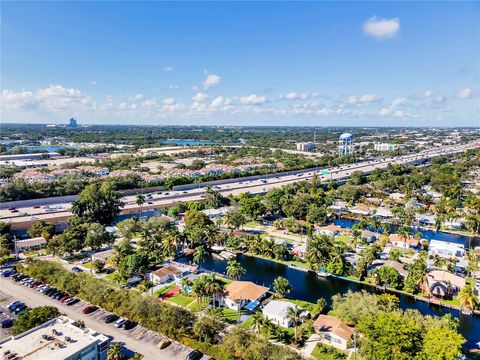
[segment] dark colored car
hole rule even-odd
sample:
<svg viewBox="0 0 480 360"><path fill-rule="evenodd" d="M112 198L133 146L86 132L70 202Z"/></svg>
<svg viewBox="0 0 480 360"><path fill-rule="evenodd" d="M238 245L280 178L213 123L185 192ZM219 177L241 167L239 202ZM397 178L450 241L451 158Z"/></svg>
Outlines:
<svg viewBox="0 0 480 360"><path fill-rule="evenodd" d="M18 307L14 310L14 313L18 315L19 314L26 310L27 310L27 306L24 304Z"/></svg>
<svg viewBox="0 0 480 360"><path fill-rule="evenodd" d="M17 306L23 302L16 300L18 301L15 301L8 305L7 309L10 311L14 310L15 306Z"/></svg>
<svg viewBox="0 0 480 360"><path fill-rule="evenodd" d="M89 306L88 306L82 310L82 313L85 314L89 314L94 312L99 309L97 308L99 307L91 305Z"/></svg>
<svg viewBox="0 0 480 360"><path fill-rule="evenodd" d="M104 318L104 322L108 324L113 322L119 319L119 317L117 315L111 314L109 315Z"/></svg>
<svg viewBox="0 0 480 360"><path fill-rule="evenodd" d="M70 298L66 300L65 299L64 305L65 303L68 307L69 306L73 305L79 302L80 300L76 298Z"/></svg>
<svg viewBox="0 0 480 360"><path fill-rule="evenodd" d="M69 295L65 295L59 299L58 300L63 303L65 303L66 300L70 299L70 296Z"/></svg>
<svg viewBox="0 0 480 360"><path fill-rule="evenodd" d="M197 350L193 350L187 355L185 359L188 360L198 360L202 358L204 354Z"/></svg>
<svg viewBox="0 0 480 360"><path fill-rule="evenodd" d="M77 267L73 267L72 270L73 271L77 273L83 272L83 270Z"/></svg>
<svg viewBox="0 0 480 360"><path fill-rule="evenodd" d="M13 319L6 319L1 322L1 327L4 328L9 328L13 326L13 321L14 323Z"/></svg>
<svg viewBox="0 0 480 360"><path fill-rule="evenodd" d="M4 270L3 272L2 270L1 276L4 277L10 277L8 276L12 275L12 270Z"/></svg>
<svg viewBox="0 0 480 360"><path fill-rule="evenodd" d="M137 323L133 322L129 320L128 320L123 324L123 328L126 330L130 330L137 326Z"/></svg>
<svg viewBox="0 0 480 360"><path fill-rule="evenodd" d="M19 303L16 303L9 307L9 311L12 312L16 312L14 311L21 307L26 305L22 302L17 302Z"/></svg>
<svg viewBox="0 0 480 360"><path fill-rule="evenodd" d="M57 290L53 288L50 288L43 293L48 296L49 296L57 291Z"/></svg>
<svg viewBox="0 0 480 360"><path fill-rule="evenodd" d="M62 292L60 292L53 297L55 300L59 300L64 297L66 296L66 294Z"/></svg>

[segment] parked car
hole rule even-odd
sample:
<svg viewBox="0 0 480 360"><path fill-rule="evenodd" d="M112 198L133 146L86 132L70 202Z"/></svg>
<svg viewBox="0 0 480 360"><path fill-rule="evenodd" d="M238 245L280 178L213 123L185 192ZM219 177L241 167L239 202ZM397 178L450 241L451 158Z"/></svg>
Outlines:
<svg viewBox="0 0 480 360"><path fill-rule="evenodd" d="M157 344L157 348L161 350L166 348L171 345L172 341L168 339L164 339Z"/></svg>
<svg viewBox="0 0 480 360"><path fill-rule="evenodd" d="M70 306L79 302L80 300L76 298L70 298L66 300L65 300L64 304L67 304L65 305Z"/></svg>
<svg viewBox="0 0 480 360"><path fill-rule="evenodd" d="M128 320L123 324L123 328L126 330L130 330L136 327L137 325L138 324L129 320Z"/></svg>
<svg viewBox="0 0 480 360"><path fill-rule="evenodd" d="M73 267L72 270L73 271L77 273L83 272L83 270L78 267Z"/></svg>
<svg viewBox="0 0 480 360"><path fill-rule="evenodd" d="M12 270L4 270L3 272L2 270L1 276L4 277L8 277L12 275Z"/></svg>
<svg viewBox="0 0 480 360"><path fill-rule="evenodd" d="M70 299L70 296L68 295L64 295L64 296L58 299L61 303L65 303L66 300Z"/></svg>
<svg viewBox="0 0 480 360"><path fill-rule="evenodd" d="M20 314L26 310L27 310L27 306L24 304L21 305L15 308L15 310L13 311L16 315Z"/></svg>
<svg viewBox="0 0 480 360"><path fill-rule="evenodd" d="M90 257L85 257L87 258L82 259L81 263L84 264L89 263L91 261Z"/></svg>
<svg viewBox="0 0 480 360"><path fill-rule="evenodd" d="M1 327L4 328L9 328L13 326L13 321L14 323L13 319L6 319L1 322Z"/></svg>
<svg viewBox="0 0 480 360"><path fill-rule="evenodd" d="M40 205L37 205L33 206L33 209L39 209L42 207Z"/></svg>
<svg viewBox="0 0 480 360"><path fill-rule="evenodd" d="M7 309L10 311L12 311L16 305L17 306L19 304L23 303L22 302L17 300L18 301L14 301L7 305Z"/></svg>
<svg viewBox="0 0 480 360"><path fill-rule="evenodd" d="M127 320L128 319L121 318L117 320L114 325L115 327L120 328L124 325Z"/></svg>
<svg viewBox="0 0 480 360"><path fill-rule="evenodd" d="M82 310L82 313L85 314L89 314L94 312L98 310L98 307L93 305L89 305L91 306L88 306Z"/></svg>
<svg viewBox="0 0 480 360"><path fill-rule="evenodd" d="M202 358L204 354L197 350L193 350L187 355L185 359L188 360L198 360Z"/></svg>
<svg viewBox="0 0 480 360"><path fill-rule="evenodd" d="M114 314L111 314L109 315L104 318L104 322L108 324L113 322L119 319L119 317L118 316Z"/></svg>

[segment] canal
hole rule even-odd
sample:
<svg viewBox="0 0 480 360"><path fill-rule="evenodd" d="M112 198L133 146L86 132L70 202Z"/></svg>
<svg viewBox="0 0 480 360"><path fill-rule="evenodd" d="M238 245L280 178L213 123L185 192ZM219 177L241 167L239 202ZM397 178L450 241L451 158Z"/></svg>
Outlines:
<svg viewBox="0 0 480 360"><path fill-rule="evenodd" d="M375 292L372 287L337 278L324 279L318 277L314 272L306 272L299 270L290 268L285 265L268 260L242 255L238 255L237 259L246 270L245 275L241 279L255 282L255 283L271 287L275 278L279 276L282 276L288 279L292 286L291 297L315 303L319 297L324 297L330 306L332 295L346 293L348 290L357 291L364 289L370 292ZM476 316L461 315L458 311L428 304L421 301L416 301L411 297L404 295L400 295L400 305L402 309L410 308L419 310L422 314L440 316L451 313L454 317L459 319L459 332L467 339L469 347L475 347L475 344L480 341L480 318ZM223 274L226 272L226 261L219 260L209 257L200 265L205 269ZM184 257L182 261L188 261Z"/></svg>

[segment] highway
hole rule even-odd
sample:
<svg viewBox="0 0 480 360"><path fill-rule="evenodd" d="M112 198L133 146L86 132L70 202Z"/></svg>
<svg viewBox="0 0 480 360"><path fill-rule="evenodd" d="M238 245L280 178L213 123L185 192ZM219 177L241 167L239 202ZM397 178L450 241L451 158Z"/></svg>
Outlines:
<svg viewBox="0 0 480 360"><path fill-rule="evenodd" d="M249 180L240 178L233 182L211 186L225 196L249 192L253 194L259 194L264 193L270 189L292 183L311 179L315 172L320 182L335 181L349 178L353 172L358 171L365 173L369 173L376 169L384 169L390 164L420 164L424 161L439 156L456 154L475 147L476 143L469 144L435 148L418 153L339 166L326 169L309 169L300 171L296 174L278 174L272 177ZM70 215L71 202L60 202L42 206L16 208L19 212L12 212L7 209L0 210L0 220L12 223L12 229L16 230L29 227L32 221L41 220L56 222L60 219L66 219ZM126 196L122 199L125 204L122 210L122 214L135 213L142 210L158 209L171 206L177 202L201 201L205 191L204 187L184 190L144 193L146 199L144 204L139 207L136 203L135 195Z"/></svg>

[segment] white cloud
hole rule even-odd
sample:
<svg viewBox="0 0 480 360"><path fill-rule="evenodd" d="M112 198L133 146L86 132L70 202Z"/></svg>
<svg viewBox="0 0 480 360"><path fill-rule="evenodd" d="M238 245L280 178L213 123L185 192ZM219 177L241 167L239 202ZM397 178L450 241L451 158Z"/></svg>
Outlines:
<svg viewBox="0 0 480 360"><path fill-rule="evenodd" d="M400 22L398 18L394 18L390 19L383 18L381 19L375 16L368 19L363 25L363 30L366 35L371 36L377 39L382 39L391 38L395 36L398 32L400 28Z"/></svg>
<svg viewBox="0 0 480 360"><path fill-rule="evenodd" d="M225 100L223 96L219 96L213 100L210 105L211 108L215 109L219 108L223 106L225 102Z"/></svg>
<svg viewBox="0 0 480 360"><path fill-rule="evenodd" d="M163 66L163 71L168 72L172 72L174 70L172 66L165 66L164 68Z"/></svg>
<svg viewBox="0 0 480 360"><path fill-rule="evenodd" d="M176 90L180 87L177 85L171 84L167 86L169 87L168 88L171 90Z"/></svg>
<svg viewBox="0 0 480 360"><path fill-rule="evenodd" d="M246 96L242 96L240 99L241 104L246 105L259 105L263 104L267 102L267 98L264 96L259 96L255 94L253 94Z"/></svg>
<svg viewBox="0 0 480 360"><path fill-rule="evenodd" d="M220 83L221 79L221 77L215 74L208 74L206 79L203 81L202 82L203 85L205 90L206 90L212 87L216 86Z"/></svg>
<svg viewBox="0 0 480 360"><path fill-rule="evenodd" d="M289 92L289 93L280 95L279 98L283 100L290 100L288 101L297 100L305 100L311 98L319 97L321 93L317 92L308 93L304 93Z"/></svg>
<svg viewBox="0 0 480 360"><path fill-rule="evenodd" d="M471 88L465 88L461 90L456 94L456 98L461 99L468 99L474 96L473 92Z"/></svg>
<svg viewBox="0 0 480 360"><path fill-rule="evenodd" d="M431 98L434 94L434 92L430 90L426 90L428 91L425 91L421 93L417 96L417 98L422 99L426 99Z"/></svg>
<svg viewBox="0 0 480 360"><path fill-rule="evenodd" d="M142 104L143 107L148 108L154 108L157 104L156 99L155 97L151 97L153 98L146 99Z"/></svg>
<svg viewBox="0 0 480 360"><path fill-rule="evenodd" d="M143 99L144 95L140 93L136 94L135 95L130 97L129 99L133 101L135 101Z"/></svg>
<svg viewBox="0 0 480 360"><path fill-rule="evenodd" d="M91 85L96 85L99 83L95 80L93 80L88 83Z"/></svg>
<svg viewBox="0 0 480 360"><path fill-rule="evenodd" d="M398 106L403 105L405 103L406 99L407 98L403 97L401 98L397 98L393 100L392 99L391 105L395 107Z"/></svg>
<svg viewBox="0 0 480 360"><path fill-rule="evenodd" d="M208 95L204 93L200 92L198 92L194 97L193 95L192 100L195 102L203 102L207 100L208 99Z"/></svg>
<svg viewBox="0 0 480 360"><path fill-rule="evenodd" d="M353 95L346 98L342 100L343 103L349 105L364 105L371 104L377 102L381 100L381 97L376 95L371 94L367 94L365 95L359 96L355 96Z"/></svg>
<svg viewBox="0 0 480 360"><path fill-rule="evenodd" d="M164 105L171 105L175 104L175 100L173 98L169 97L168 98L164 98L162 102L163 102Z"/></svg>

